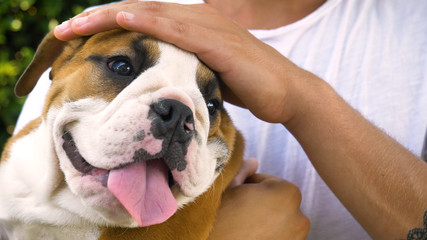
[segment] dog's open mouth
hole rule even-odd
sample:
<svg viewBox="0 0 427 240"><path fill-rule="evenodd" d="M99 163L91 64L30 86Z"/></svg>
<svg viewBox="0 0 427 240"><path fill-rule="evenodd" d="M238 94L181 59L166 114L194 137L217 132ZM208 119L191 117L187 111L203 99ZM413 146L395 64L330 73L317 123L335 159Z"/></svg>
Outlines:
<svg viewBox="0 0 427 240"><path fill-rule="evenodd" d="M64 141L63 148L75 169L82 173L84 175L90 175L95 176L102 175L106 175L104 181L101 182L105 186L107 186L107 183L109 171L105 169L97 168L88 163L82 156L79 151L70 133L69 132L65 132L62 137ZM168 170L168 184L170 188L174 185L177 184L174 179L170 170ZM147 161L159 161L164 162L164 159L153 159ZM124 165L120 167L125 167Z"/></svg>
<svg viewBox="0 0 427 240"><path fill-rule="evenodd" d="M64 141L63 146L63 148L66 154L70 160L75 169L84 174L85 175L89 174L90 175L94 175L97 169L98 170L103 170L98 168L96 168L88 163L82 156L77 148L73 139L70 133L66 132L67 133L64 133L62 137ZM100 172L102 171L97 171Z"/></svg>
<svg viewBox="0 0 427 240"><path fill-rule="evenodd" d="M133 218L137 221L139 226L146 226L160 223L168 219L177 209L177 205L170 188L175 184L171 172L167 166L163 159L156 159L136 162L108 170L94 167L86 161L80 153L70 133L66 132L62 137L64 141L63 148L67 156L76 170L80 172L85 176L92 176L99 180L103 186L107 187L110 192L119 200Z"/></svg>

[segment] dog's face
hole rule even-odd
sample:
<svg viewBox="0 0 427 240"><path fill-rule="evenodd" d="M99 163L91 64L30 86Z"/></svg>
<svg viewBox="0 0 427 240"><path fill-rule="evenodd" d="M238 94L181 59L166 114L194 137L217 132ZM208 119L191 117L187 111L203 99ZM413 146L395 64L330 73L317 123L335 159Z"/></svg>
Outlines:
<svg viewBox="0 0 427 240"><path fill-rule="evenodd" d="M126 226L144 226L163 222L174 213L176 209L193 200L209 188L223 167L229 157L231 137L234 130L231 124L223 124L230 120L222 107L222 100L217 77L193 55L141 34L116 30L69 42L53 65L51 72L52 85L48 94L43 116L50 129L58 161L58 175L63 176L63 183L54 189L52 201L79 217L101 225Z"/></svg>

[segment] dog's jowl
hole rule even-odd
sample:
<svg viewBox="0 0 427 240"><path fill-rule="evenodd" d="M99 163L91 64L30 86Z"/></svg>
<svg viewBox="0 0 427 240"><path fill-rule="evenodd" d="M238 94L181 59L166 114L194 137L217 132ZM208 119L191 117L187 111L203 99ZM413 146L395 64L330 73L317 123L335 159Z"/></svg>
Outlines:
<svg viewBox="0 0 427 240"><path fill-rule="evenodd" d="M33 61L17 83L16 92L20 97L26 95L32 90L41 74L52 66L50 76L52 83L46 98L42 115L9 140L2 154L0 165L0 232L11 239L206 239L211 231L221 196L240 166L244 142L223 108L219 80L214 73L200 62L194 55L145 35L119 30L115 30L66 42L55 39L52 34L47 35L39 47Z"/></svg>

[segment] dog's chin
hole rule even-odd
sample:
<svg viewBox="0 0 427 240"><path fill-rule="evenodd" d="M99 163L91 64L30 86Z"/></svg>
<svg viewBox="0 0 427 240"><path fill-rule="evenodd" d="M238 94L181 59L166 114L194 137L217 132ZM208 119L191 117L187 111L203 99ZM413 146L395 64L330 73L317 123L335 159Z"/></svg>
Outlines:
<svg viewBox="0 0 427 240"><path fill-rule="evenodd" d="M120 202L103 184L105 176L100 175L88 175L80 177L75 177L69 185L73 185L75 189L75 192L87 211L82 213L77 211L77 214L88 220L100 225L109 226L132 227L136 227L137 223L130 215Z"/></svg>

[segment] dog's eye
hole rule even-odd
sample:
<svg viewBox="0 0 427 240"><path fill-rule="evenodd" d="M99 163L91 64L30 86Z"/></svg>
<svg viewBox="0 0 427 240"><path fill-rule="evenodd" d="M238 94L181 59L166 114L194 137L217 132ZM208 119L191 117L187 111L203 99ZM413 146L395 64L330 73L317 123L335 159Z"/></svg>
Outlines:
<svg viewBox="0 0 427 240"><path fill-rule="evenodd" d="M216 113L220 106L220 102L218 100L214 99L209 101L208 100L207 105L208 111L210 115L214 115Z"/></svg>
<svg viewBox="0 0 427 240"><path fill-rule="evenodd" d="M128 60L124 59L113 59L107 63L108 68L113 72L121 76L131 76L134 72L132 65L130 64Z"/></svg>

